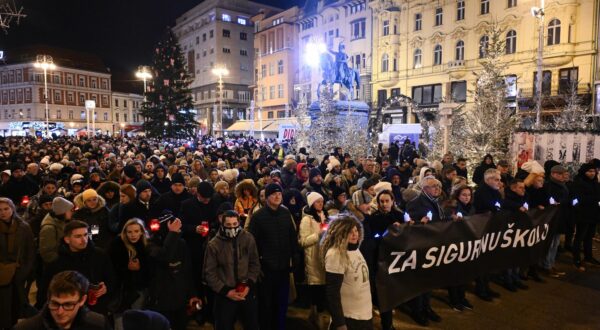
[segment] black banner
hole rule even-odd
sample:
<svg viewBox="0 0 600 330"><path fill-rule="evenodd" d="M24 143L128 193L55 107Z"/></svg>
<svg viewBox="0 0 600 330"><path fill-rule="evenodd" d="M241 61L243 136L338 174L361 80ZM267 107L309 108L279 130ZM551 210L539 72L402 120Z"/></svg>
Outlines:
<svg viewBox="0 0 600 330"><path fill-rule="evenodd" d="M532 210L527 213L519 212L514 213L501 211L495 214L482 214L468 217L461 221L432 223L428 224L403 225L398 228L391 226L380 244L377 276L376 280L380 310L386 311L423 293L435 289L465 284L483 274L515 267L524 267L538 263L545 256L554 232L552 220L558 207L550 207L545 210Z"/></svg>

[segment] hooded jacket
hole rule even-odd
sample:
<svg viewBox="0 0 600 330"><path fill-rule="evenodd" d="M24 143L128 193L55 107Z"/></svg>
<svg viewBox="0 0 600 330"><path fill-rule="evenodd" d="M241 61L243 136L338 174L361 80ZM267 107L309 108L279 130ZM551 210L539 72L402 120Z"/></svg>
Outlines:
<svg viewBox="0 0 600 330"><path fill-rule="evenodd" d="M323 258L320 252L320 247L319 243L323 232L321 229L322 222L315 219L311 214L307 213L308 209L305 207L299 229L299 237L298 241L300 246L304 249L304 259L307 285L325 285L325 271Z"/></svg>
<svg viewBox="0 0 600 330"><path fill-rule="evenodd" d="M595 168L590 164L583 164L580 168L572 186L571 199L577 199L578 203L574 206L575 214L575 218L577 222L586 223L598 223L600 219L598 215L600 212L600 208L599 204L600 200L600 185L595 178L590 179L584 174L590 169Z"/></svg>
<svg viewBox="0 0 600 330"><path fill-rule="evenodd" d="M106 205L108 209L112 209L113 206L118 204L120 199L120 187L118 183L113 181L107 181L103 183L102 183L98 189L97 190L98 195L99 195L105 199ZM108 200L107 199L105 195L107 191L113 191L114 195L112 199Z"/></svg>
<svg viewBox="0 0 600 330"><path fill-rule="evenodd" d="M106 206L106 203L103 197L98 196L98 204L93 210L86 207L83 201L83 194L79 194L74 198L74 203L77 209L73 215L73 219L84 221L90 226L99 226L99 233L93 237L94 241L98 247L105 249L107 248L114 236L109 229L109 211Z"/></svg>

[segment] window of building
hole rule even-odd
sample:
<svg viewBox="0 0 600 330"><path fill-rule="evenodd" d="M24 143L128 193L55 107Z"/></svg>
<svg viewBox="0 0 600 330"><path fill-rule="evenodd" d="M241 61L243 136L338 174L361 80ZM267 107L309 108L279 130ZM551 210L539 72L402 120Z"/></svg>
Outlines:
<svg viewBox="0 0 600 330"><path fill-rule="evenodd" d="M266 77L267 73L266 64L262 64L261 67L261 74L262 78Z"/></svg>
<svg viewBox="0 0 600 330"><path fill-rule="evenodd" d="M479 58L484 58L486 55L488 47L489 41L489 37L486 35L485 35L481 37L479 43Z"/></svg>
<svg viewBox="0 0 600 330"><path fill-rule="evenodd" d="M456 19L457 21L464 20L465 16L465 1L463 0L459 0L457 3L457 17Z"/></svg>
<svg viewBox="0 0 600 330"><path fill-rule="evenodd" d="M559 69L559 94L570 94L574 88L575 93L577 93L578 75L578 66L573 68Z"/></svg>
<svg viewBox="0 0 600 330"><path fill-rule="evenodd" d="M214 32L215 31L211 30L209 32L209 38L213 38L214 36Z"/></svg>
<svg viewBox="0 0 600 330"><path fill-rule="evenodd" d="M542 94L545 95L550 95L551 91L552 76L552 72L548 70L544 70L543 72L542 87ZM538 71L534 72L533 87L533 95L537 95L537 72Z"/></svg>
<svg viewBox="0 0 600 330"><path fill-rule="evenodd" d="M269 63L269 75L272 76L275 74L275 67L274 63Z"/></svg>
<svg viewBox="0 0 600 330"><path fill-rule="evenodd" d="M352 40L365 38L366 32L366 19L360 19L362 20L355 21L351 23L351 38Z"/></svg>
<svg viewBox="0 0 600 330"><path fill-rule="evenodd" d="M415 16L415 31L420 31L422 28L422 14L420 13L416 13Z"/></svg>
<svg viewBox="0 0 600 330"><path fill-rule="evenodd" d="M85 78L83 77L79 77L79 86L81 87L85 87Z"/></svg>
<svg viewBox="0 0 600 330"><path fill-rule="evenodd" d="M275 86L269 86L269 99L275 99Z"/></svg>
<svg viewBox="0 0 600 330"><path fill-rule="evenodd" d="M514 54L516 51L516 31L512 30L511 30L507 33L506 38L506 43L505 41L506 49L506 54Z"/></svg>
<svg viewBox="0 0 600 330"><path fill-rule="evenodd" d="M278 98L284 98L284 89L283 84L279 84L278 87Z"/></svg>
<svg viewBox="0 0 600 330"><path fill-rule="evenodd" d="M389 35L389 20L384 20L383 23L383 36L385 36Z"/></svg>
<svg viewBox="0 0 600 330"><path fill-rule="evenodd" d="M507 0L507 6L508 8L512 8L517 6L517 0Z"/></svg>
<svg viewBox="0 0 600 330"><path fill-rule="evenodd" d="M414 52L413 68L420 68L422 65L422 53L421 49L416 49Z"/></svg>
<svg viewBox="0 0 600 330"><path fill-rule="evenodd" d="M91 88L97 88L97 83L96 79L92 79L91 82Z"/></svg>
<svg viewBox="0 0 600 330"><path fill-rule="evenodd" d="M25 102L31 102L32 97L31 93L31 89L25 89Z"/></svg>
<svg viewBox="0 0 600 330"><path fill-rule="evenodd" d="M441 65L442 63L442 46L438 44L434 47L434 60L433 65Z"/></svg>
<svg viewBox="0 0 600 330"><path fill-rule="evenodd" d="M242 17L238 17L237 19L237 23L241 25L247 25L247 19Z"/></svg>
<svg viewBox="0 0 600 330"><path fill-rule="evenodd" d="M480 14L484 15L489 13L489 4L490 6L489 0L481 0L480 7Z"/></svg>
<svg viewBox="0 0 600 330"><path fill-rule="evenodd" d="M271 111L270 110L267 114L268 119L273 119L274 117L274 113Z"/></svg>
<svg viewBox="0 0 600 330"><path fill-rule="evenodd" d="M52 76L53 83L58 84L60 84L60 76L57 74L56 74ZM17 74L17 79L19 82L20 75L20 71L18 71Z"/></svg>
<svg viewBox="0 0 600 330"><path fill-rule="evenodd" d="M87 111L81 111L80 114L80 119L83 120L86 118L86 114L84 113Z"/></svg>
<svg viewBox="0 0 600 330"><path fill-rule="evenodd" d="M243 56L248 56L247 50L243 49L240 49L240 55Z"/></svg>
<svg viewBox="0 0 600 330"><path fill-rule="evenodd" d="M230 38L230 30L226 29L223 29L223 37Z"/></svg>
<svg viewBox="0 0 600 330"><path fill-rule="evenodd" d="M553 45L560 44L561 24L560 20L556 19L552 19L554 20L551 20L548 26L548 30L547 43L549 45Z"/></svg>
<svg viewBox="0 0 600 330"><path fill-rule="evenodd" d="M381 71L383 72L387 72L389 68L389 58L387 54L383 54L382 58Z"/></svg>
<svg viewBox="0 0 600 330"><path fill-rule="evenodd" d="M214 52L214 48L211 47L210 52L210 54L213 54Z"/></svg>
<svg viewBox="0 0 600 330"><path fill-rule="evenodd" d="M103 116L103 120L106 121L108 121L108 113L106 112L104 112Z"/></svg>
<svg viewBox="0 0 600 330"><path fill-rule="evenodd" d="M232 51L228 48L224 48L222 49L223 53L230 54L231 52Z"/></svg>
<svg viewBox="0 0 600 330"><path fill-rule="evenodd" d="M82 106L85 102L85 98L84 94L80 94L79 97L79 101Z"/></svg>
<svg viewBox="0 0 600 330"><path fill-rule="evenodd" d="M54 101L56 102L60 102L61 100L61 95L60 91L55 91L54 96Z"/></svg>
<svg viewBox="0 0 600 330"><path fill-rule="evenodd" d="M30 119L31 117L31 109L27 109L27 113L26 118Z"/></svg>
<svg viewBox="0 0 600 330"><path fill-rule="evenodd" d="M108 84L106 80L102 80L101 86L102 84L102 89L103 89L107 90L108 88Z"/></svg>
<svg viewBox="0 0 600 330"><path fill-rule="evenodd" d="M56 119L62 119L62 111L59 109L57 109L56 112ZM21 119L22 117L22 112L20 113L21 115Z"/></svg>
<svg viewBox="0 0 600 330"><path fill-rule="evenodd" d="M245 32L240 32L240 40L247 40L247 33Z"/></svg>
<svg viewBox="0 0 600 330"><path fill-rule="evenodd" d="M115 102L115 107L119 107L119 100L117 99L113 100L115 101L114 104Z"/></svg>
<svg viewBox="0 0 600 330"><path fill-rule="evenodd" d="M260 99L264 101L265 99L266 101L266 87L261 87L261 95Z"/></svg>
<svg viewBox="0 0 600 330"><path fill-rule="evenodd" d="M223 13L222 16L222 21L227 22L231 22L231 16L228 14Z"/></svg>
<svg viewBox="0 0 600 330"><path fill-rule="evenodd" d="M420 105L433 105L441 103L442 93L442 84L436 84L433 85L416 86L412 88L412 95L413 101Z"/></svg>
<svg viewBox="0 0 600 330"><path fill-rule="evenodd" d="M452 101L457 102L466 102L467 89L467 85L466 81L457 81L451 83L451 95Z"/></svg>
<svg viewBox="0 0 600 330"><path fill-rule="evenodd" d="M66 81L67 79L67 85L73 85L73 79L72 75L67 75Z"/></svg>
<svg viewBox="0 0 600 330"><path fill-rule="evenodd" d="M439 7L435 9L435 26L439 26L443 24L443 9L440 7Z"/></svg>
<svg viewBox="0 0 600 330"><path fill-rule="evenodd" d="M277 111L277 118L285 118L285 114L286 114L285 110L279 110L281 111Z"/></svg>
<svg viewBox="0 0 600 330"><path fill-rule="evenodd" d="M127 122L128 120L128 115L129 114L125 113L124 112L123 117L124 122Z"/></svg>
<svg viewBox="0 0 600 330"><path fill-rule="evenodd" d="M455 50L455 59L456 61L460 61L464 60L464 42L465 41L459 40L456 45Z"/></svg>
<svg viewBox="0 0 600 330"><path fill-rule="evenodd" d="M278 68L277 73L279 74L283 74L284 72L284 61L282 60L280 60L276 63L278 63Z"/></svg>
<svg viewBox="0 0 600 330"><path fill-rule="evenodd" d="M123 100L123 107L126 108L128 107L128 101L127 100Z"/></svg>

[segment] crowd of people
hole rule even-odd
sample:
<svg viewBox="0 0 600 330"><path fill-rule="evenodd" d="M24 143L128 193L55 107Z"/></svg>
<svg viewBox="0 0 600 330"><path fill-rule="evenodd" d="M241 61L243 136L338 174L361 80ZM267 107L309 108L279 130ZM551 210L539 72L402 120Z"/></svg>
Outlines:
<svg viewBox="0 0 600 330"><path fill-rule="evenodd" d="M599 159L582 165L572 181L568 169L551 159L542 165L532 160L513 170L507 160L496 161L487 154L469 178L467 160L446 153L442 159L429 162L419 156L410 140L379 148L374 157L354 157L337 148L327 155L312 155L304 147L294 151L289 144L243 138L204 138L197 141L162 141L140 138L97 137L92 139L63 137L52 139L9 137L0 139L0 273L0 329L101 329L114 328L185 329L190 320L213 323L216 329L232 329L238 320L247 329L285 329L288 304L302 299L309 310L308 320L318 329L372 329L379 298L375 289L379 243L390 226L419 226L442 221L469 221L470 215L505 210L520 212L557 205L559 229L553 236L547 256L537 264L478 277L475 282L475 294L485 302L499 297L489 282L497 283L514 292L527 289L526 280L543 281L541 276L562 277L566 273L554 267L557 253L570 250L576 272L600 264L591 253L600 207ZM442 319L430 306L431 292L425 292L406 303L412 319L422 326ZM449 307L458 312L475 308L464 295L469 283L447 288ZM392 311L380 311L381 329L393 329Z"/></svg>

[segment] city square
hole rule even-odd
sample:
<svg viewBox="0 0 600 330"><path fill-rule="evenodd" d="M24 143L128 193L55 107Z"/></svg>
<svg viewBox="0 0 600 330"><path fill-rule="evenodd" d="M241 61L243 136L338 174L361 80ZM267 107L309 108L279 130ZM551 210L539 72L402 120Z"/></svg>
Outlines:
<svg viewBox="0 0 600 330"><path fill-rule="evenodd" d="M303 0L70 1L0 0L0 291L0 329L383 329L420 328L449 329L600 329L600 217L600 0Z"/></svg>

